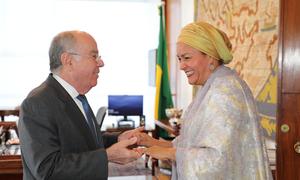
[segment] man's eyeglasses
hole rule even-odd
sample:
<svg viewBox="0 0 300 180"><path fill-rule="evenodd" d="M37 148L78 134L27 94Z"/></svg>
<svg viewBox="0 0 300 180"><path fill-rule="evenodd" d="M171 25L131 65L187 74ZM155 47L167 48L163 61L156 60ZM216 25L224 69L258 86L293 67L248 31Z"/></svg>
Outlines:
<svg viewBox="0 0 300 180"><path fill-rule="evenodd" d="M102 60L101 56L99 55L83 55L78 53L72 52L66 52L72 55L80 56L84 57L84 56L92 59L96 61L98 61Z"/></svg>

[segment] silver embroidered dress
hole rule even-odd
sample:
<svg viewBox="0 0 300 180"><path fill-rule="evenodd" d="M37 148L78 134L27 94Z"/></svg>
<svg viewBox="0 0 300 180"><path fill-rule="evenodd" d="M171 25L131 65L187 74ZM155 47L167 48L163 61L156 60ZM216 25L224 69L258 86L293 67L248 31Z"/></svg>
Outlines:
<svg viewBox="0 0 300 180"><path fill-rule="evenodd" d="M270 171L265 147L258 120L258 116L253 96L250 90L244 81L240 79L236 73L230 69L224 66L220 66L210 77L202 88L198 91L196 96L183 115L183 122L179 136L173 142L173 146L176 147L176 162L173 163L172 179L187 180L201 179L206 180L268 180L273 178Z"/></svg>

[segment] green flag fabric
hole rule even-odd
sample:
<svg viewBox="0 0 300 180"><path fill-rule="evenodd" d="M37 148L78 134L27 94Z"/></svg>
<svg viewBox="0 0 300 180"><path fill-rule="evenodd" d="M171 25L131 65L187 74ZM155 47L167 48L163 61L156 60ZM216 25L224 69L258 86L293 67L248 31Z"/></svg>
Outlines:
<svg viewBox="0 0 300 180"><path fill-rule="evenodd" d="M160 120L167 119L167 117L165 111L166 108L171 108L173 107L173 103L172 98L169 81L168 65L167 60L167 48L166 44L165 27L165 19L164 8L163 6L159 6L160 21L159 40L158 48L157 52L156 73L156 89L155 110L155 118L156 120Z"/></svg>

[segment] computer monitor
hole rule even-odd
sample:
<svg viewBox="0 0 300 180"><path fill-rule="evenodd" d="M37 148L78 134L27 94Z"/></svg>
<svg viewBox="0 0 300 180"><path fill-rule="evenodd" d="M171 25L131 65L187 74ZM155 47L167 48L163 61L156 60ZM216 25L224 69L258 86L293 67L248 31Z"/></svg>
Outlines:
<svg viewBox="0 0 300 180"><path fill-rule="evenodd" d="M143 114L143 95L108 95L108 115L115 116L122 116L125 118L122 120L127 120L127 116L142 116Z"/></svg>

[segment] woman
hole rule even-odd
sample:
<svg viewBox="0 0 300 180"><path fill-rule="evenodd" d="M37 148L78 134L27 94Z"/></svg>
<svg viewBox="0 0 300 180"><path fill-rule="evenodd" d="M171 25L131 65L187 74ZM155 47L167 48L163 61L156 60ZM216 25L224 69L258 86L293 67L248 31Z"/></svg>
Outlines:
<svg viewBox="0 0 300 180"><path fill-rule="evenodd" d="M154 139L144 134L139 134L139 144L147 146L146 154L158 159L165 160L173 160L172 179L240 179L272 179L264 143L260 131L257 112L254 99L250 89L244 81L240 79L236 72L223 65L229 63L232 59L231 48L231 44L225 33L209 24L202 22L188 24L182 29L177 42L177 55L181 70L184 71L188 79L189 84L204 86L197 92L196 96L183 115L183 123L181 127L180 135L172 142L163 141Z"/></svg>

